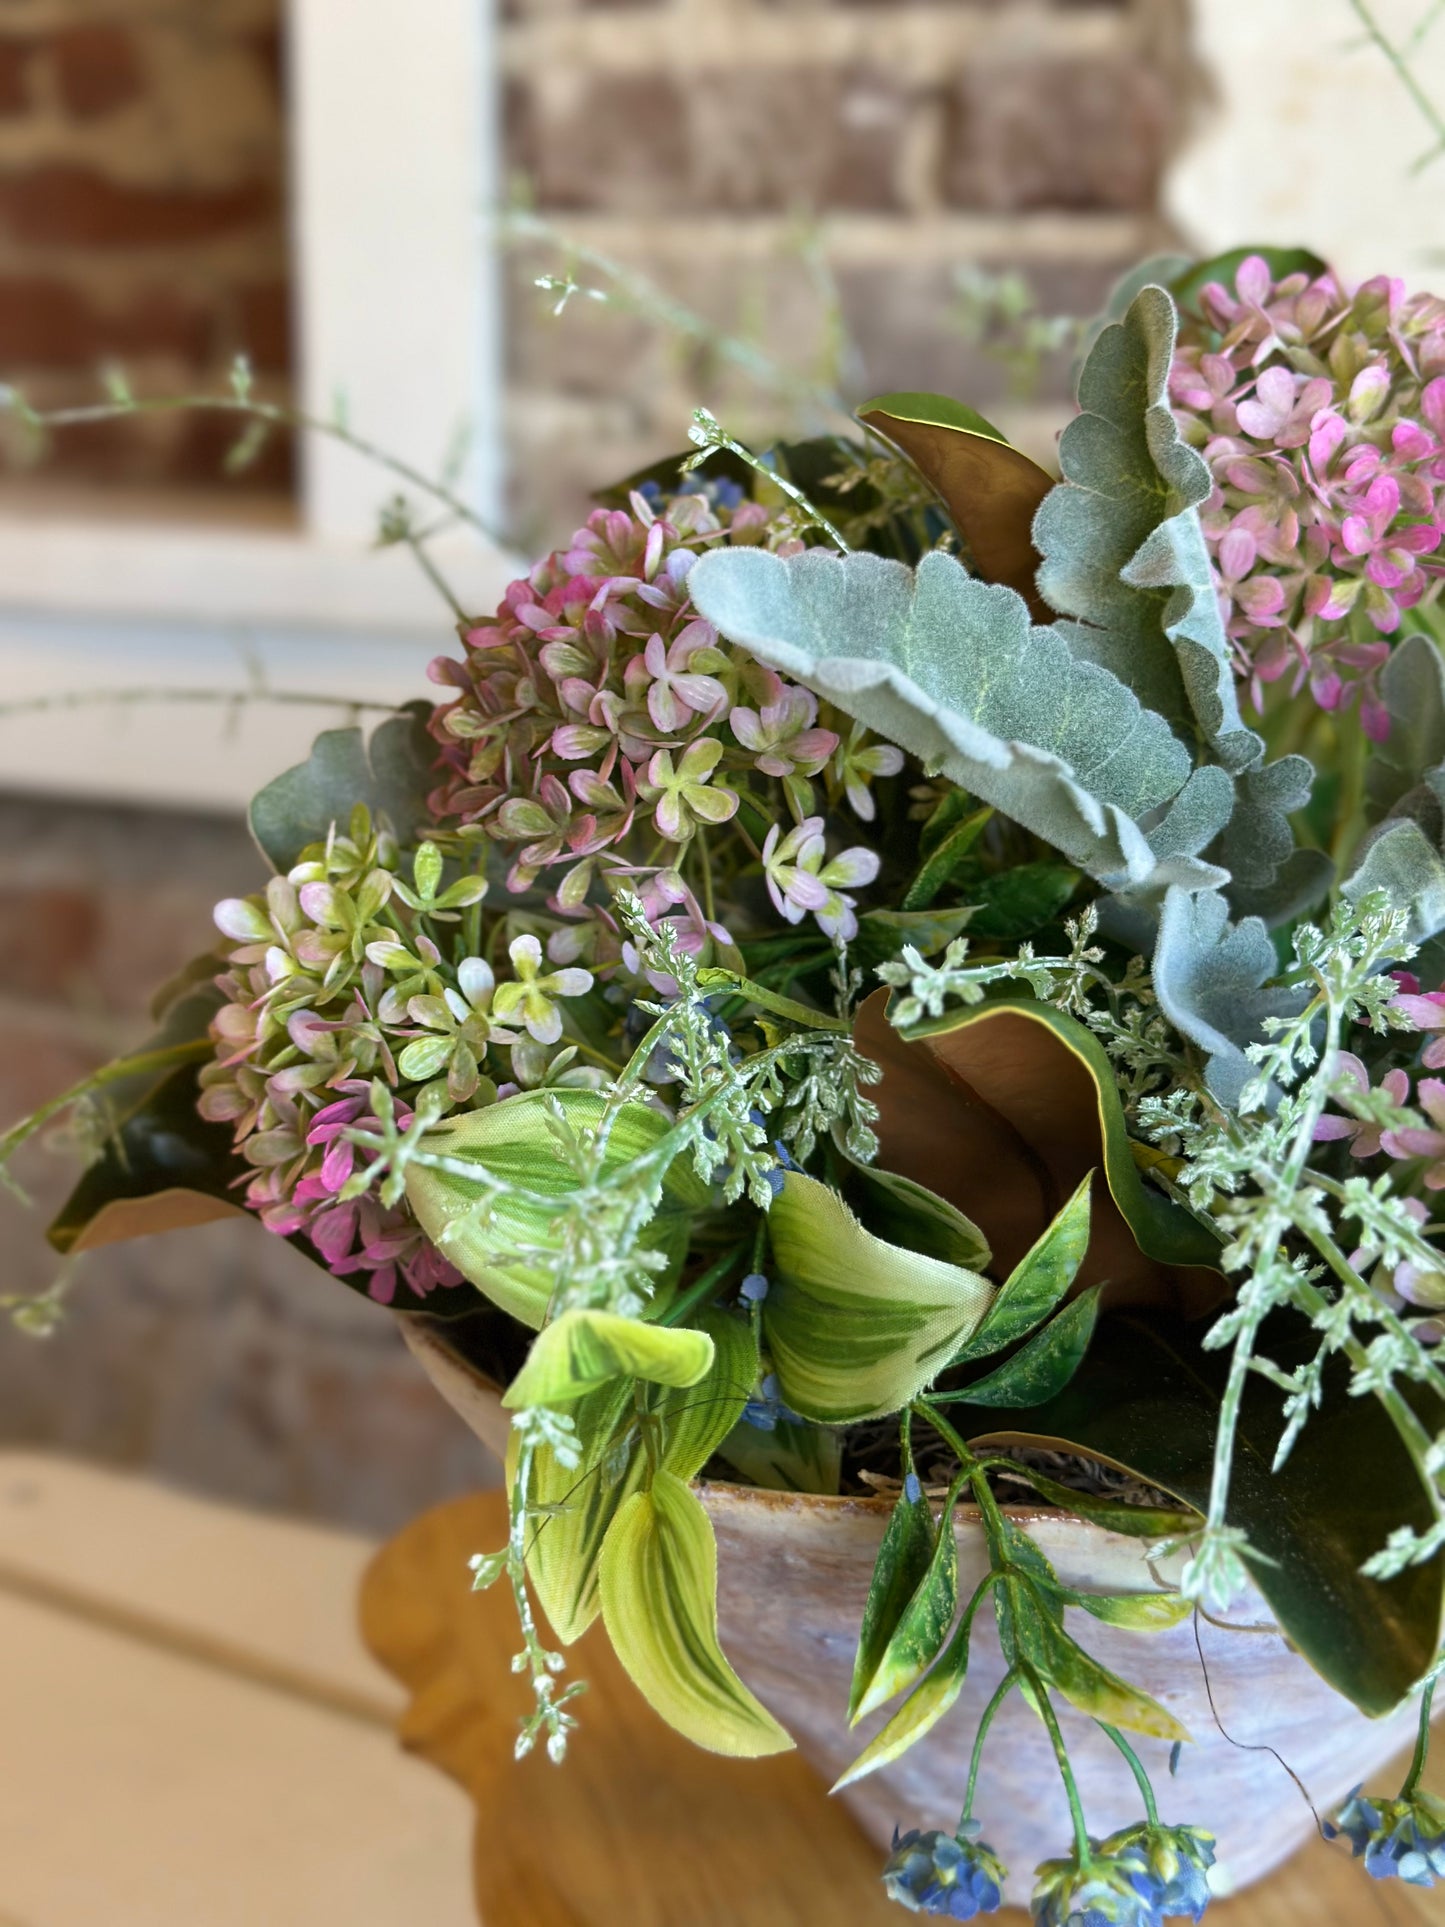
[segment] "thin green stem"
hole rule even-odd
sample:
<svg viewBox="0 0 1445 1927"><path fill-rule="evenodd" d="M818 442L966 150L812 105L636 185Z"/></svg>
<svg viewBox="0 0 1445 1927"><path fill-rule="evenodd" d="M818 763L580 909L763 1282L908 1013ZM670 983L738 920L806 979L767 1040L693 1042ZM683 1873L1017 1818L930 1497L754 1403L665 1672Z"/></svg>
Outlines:
<svg viewBox="0 0 1445 1927"><path fill-rule="evenodd" d="M1411 1763L1398 1797L1402 1800L1411 1799L1415 1794L1427 1763L1430 1747L1430 1722L1436 1681L1432 1679L1426 1687L1422 1695L1418 1735Z"/></svg>
<svg viewBox="0 0 1445 1927"><path fill-rule="evenodd" d="M1368 0L1351 0L1352 7L1368 35L1395 71L1398 79L1436 137L1433 147L1413 165L1412 172L1416 172L1445 148L1445 120L1420 83L1400 49L1395 46L1379 23ZM1433 14L1421 22L1409 45L1411 51L1433 22Z"/></svg>
<svg viewBox="0 0 1445 1927"><path fill-rule="evenodd" d="M712 1297L730 1272L749 1250L751 1240L744 1240L730 1248L698 1277L654 1322L662 1326L675 1326L681 1324L692 1311Z"/></svg>
<svg viewBox="0 0 1445 1927"><path fill-rule="evenodd" d="M992 1722L1017 1680L1017 1669L1011 1667L1003 1677L980 1718L973 1747L964 1803L960 1814L959 1827L960 1833L971 1818L985 1740Z"/></svg>
<svg viewBox="0 0 1445 1927"><path fill-rule="evenodd" d="M1091 1858L1091 1848L1081 1799L1061 1730L1044 1681L1032 1668L1026 1668L1028 1679L1040 1716L1048 1731L1066 1791L1073 1825L1076 1854L1081 1866L1087 1865Z"/></svg>
<svg viewBox="0 0 1445 1927"><path fill-rule="evenodd" d="M1159 1822L1156 1800L1149 1776L1131 1745L1116 1728L1102 1721L1098 1721L1099 1728L1116 1746L1127 1762L1134 1777L1144 1803L1148 1821L1151 1826L1157 1826Z"/></svg>
<svg viewBox="0 0 1445 1927"><path fill-rule="evenodd" d="M104 1066L37 1109L0 1137L0 1167L4 1166L17 1149L47 1123L93 1093L128 1078L171 1070L189 1063L204 1061L214 1055L214 1044L208 1036L184 1043L132 1054Z"/></svg>
<svg viewBox="0 0 1445 1927"><path fill-rule="evenodd" d="M405 538L406 545L429 582L449 607L460 622L466 622L469 618L469 613L464 607L446 579L431 559L422 539L409 531Z"/></svg>
<svg viewBox="0 0 1445 1927"><path fill-rule="evenodd" d="M67 692L0 703L0 719L22 715L102 706L157 705L211 705L239 707L255 703L397 713L401 705L334 694L256 689L238 690L154 688L123 688Z"/></svg>

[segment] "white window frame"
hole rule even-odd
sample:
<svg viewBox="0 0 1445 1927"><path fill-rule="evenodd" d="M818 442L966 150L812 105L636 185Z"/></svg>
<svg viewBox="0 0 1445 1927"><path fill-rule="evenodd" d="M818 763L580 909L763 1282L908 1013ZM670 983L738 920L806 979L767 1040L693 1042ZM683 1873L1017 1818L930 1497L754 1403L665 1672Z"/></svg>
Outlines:
<svg viewBox="0 0 1445 1927"><path fill-rule="evenodd" d="M499 518L503 460L499 290L485 214L497 201L499 172L494 0L288 0L294 275L300 406L326 418L344 395L348 422L375 444L435 475L464 425L471 433L455 491L489 527ZM449 614L406 551L371 552L378 506L394 486L384 473L326 437L302 439L298 521L289 529L248 522L131 520L19 510L0 515L0 704L114 689L311 692L387 703L425 693L426 661L449 646ZM0 787L231 811L302 754L316 731L349 717L347 709L253 703L224 709L137 702L0 714ZM516 567L497 543L459 530L437 540L435 556L469 608L490 606Z"/></svg>

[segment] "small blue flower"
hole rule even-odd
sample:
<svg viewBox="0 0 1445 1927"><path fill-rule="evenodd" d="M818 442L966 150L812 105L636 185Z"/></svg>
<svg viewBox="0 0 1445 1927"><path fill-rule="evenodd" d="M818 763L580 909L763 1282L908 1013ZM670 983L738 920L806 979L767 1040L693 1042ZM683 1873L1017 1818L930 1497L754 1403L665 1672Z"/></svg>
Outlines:
<svg viewBox="0 0 1445 1927"><path fill-rule="evenodd" d="M743 1300L750 1304L760 1304L766 1299L770 1288L767 1276L754 1271L743 1278L740 1288L740 1294Z"/></svg>
<svg viewBox="0 0 1445 1927"><path fill-rule="evenodd" d="M1363 1859L1366 1872L1374 1879L1399 1878L1426 1889L1445 1879L1445 1802L1420 1791L1409 1799L1373 1800L1357 1787L1333 1824L1326 1822L1324 1829L1327 1838L1343 1837L1350 1842L1354 1859Z"/></svg>
<svg viewBox="0 0 1445 1927"><path fill-rule="evenodd" d="M966 1921L1000 1908L1006 1871L995 1853L978 1839L979 1822L965 1822L957 1835L912 1829L901 1836L895 1827L892 1852L882 1876L888 1897L910 1910L925 1915Z"/></svg>
<svg viewBox="0 0 1445 1927"><path fill-rule="evenodd" d="M741 1421L763 1431L774 1431L780 1421L801 1422L799 1416L781 1400L776 1374L769 1373L763 1377L753 1398L746 1403L741 1414Z"/></svg>
<svg viewBox="0 0 1445 1927"><path fill-rule="evenodd" d="M1099 1844L1091 1841L1089 1853L1082 1858L1076 1853L1043 1863L1036 1871L1037 1881L1032 1900L1034 1927L1162 1927L1163 1918L1150 1881L1142 1892L1131 1866L1107 1856Z"/></svg>
<svg viewBox="0 0 1445 1927"><path fill-rule="evenodd" d="M1099 1854L1115 1861L1129 1874L1139 1894L1151 1901L1165 1919L1186 1916L1198 1923L1211 1899L1207 1870L1214 1864L1214 1836L1196 1827L1151 1826L1143 1821L1104 1840Z"/></svg>
<svg viewBox="0 0 1445 1927"><path fill-rule="evenodd" d="M636 491L647 501L655 506L662 500L662 490L660 484L654 479L650 478L641 482Z"/></svg>
<svg viewBox="0 0 1445 1927"><path fill-rule="evenodd" d="M921 1482L916 1472L909 1471L904 1481L903 1488L904 1499L910 1504L917 1504L922 1496L922 1489Z"/></svg>

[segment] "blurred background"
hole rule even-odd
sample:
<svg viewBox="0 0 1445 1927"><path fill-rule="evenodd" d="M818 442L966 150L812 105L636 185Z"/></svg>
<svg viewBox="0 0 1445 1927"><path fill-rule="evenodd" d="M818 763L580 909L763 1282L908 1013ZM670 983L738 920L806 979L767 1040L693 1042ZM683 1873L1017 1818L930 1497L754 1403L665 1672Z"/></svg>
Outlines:
<svg viewBox="0 0 1445 1927"><path fill-rule="evenodd" d="M336 422L450 484L486 532L444 529L436 549L469 608L493 602L522 554L563 539L596 487L682 445L698 401L745 439L818 428L873 391L933 388L966 398L1043 457L1066 414L1074 331L1125 267L1159 247L1304 242L1351 275L1439 273L1438 188L1429 102L1445 96L1445 10L1424 0L1380 0L1375 16L1409 55L1415 100L1343 0L632 0L198 0L5 0L0 7L0 378L37 410L109 408L112 415L36 436L11 409L0 424L0 1126L144 1035L150 991L209 940L211 904L260 880L241 816L246 797L359 700L414 696L451 620L403 545L376 551L376 513L397 482L337 444L278 431L240 453L234 415L149 406L180 395L224 395L235 357L247 356L256 395ZM240 1221L104 1252L86 1261L54 1336L30 1340L0 1321L0 1446L58 1447L226 1496L378 1532L491 1475L488 1461L403 1354L388 1316ZM41 1230L75 1166L54 1144L17 1167L38 1208L0 1196L0 1297L44 1293L57 1274Z"/></svg>

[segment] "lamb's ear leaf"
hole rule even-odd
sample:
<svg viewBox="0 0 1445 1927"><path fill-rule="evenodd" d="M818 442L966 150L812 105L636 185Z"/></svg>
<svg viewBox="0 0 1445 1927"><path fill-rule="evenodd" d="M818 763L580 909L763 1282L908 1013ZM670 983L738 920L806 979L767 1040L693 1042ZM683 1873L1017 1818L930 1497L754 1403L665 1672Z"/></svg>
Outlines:
<svg viewBox="0 0 1445 1927"><path fill-rule="evenodd" d="M1177 1029L1208 1055L1206 1075L1212 1093L1227 1107L1235 1107L1254 1070L1243 1047L1263 1038L1265 1018L1284 1015L1298 1007L1298 992L1267 987L1280 968L1263 921L1253 916L1231 925L1225 900L1214 891L1192 895L1176 890L1168 892L1160 915L1153 964L1153 983L1162 1011Z"/></svg>
<svg viewBox="0 0 1445 1927"><path fill-rule="evenodd" d="M1269 764L1259 763L1236 776L1236 802L1231 820L1211 853L1231 874L1227 894L1235 915L1258 915L1268 926L1287 921L1318 901L1333 881L1335 867L1324 851L1297 848L1289 816L1307 807L1314 779L1313 766L1301 755L1288 755Z"/></svg>
<svg viewBox="0 0 1445 1927"><path fill-rule="evenodd" d="M368 742L359 728L330 730L318 735L308 758L271 781L253 799L248 813L253 837L275 870L283 874L296 864L306 846L325 839L333 823L345 827L358 802L386 817L403 841L427 818L426 797L435 780L436 746L425 729L430 706L419 701L377 726Z"/></svg>
<svg viewBox="0 0 1445 1927"><path fill-rule="evenodd" d="M776 1276L763 1306L764 1333L784 1403L807 1418L839 1424L900 1410L936 1376L959 1343L973 1330L993 1294L993 1285L976 1272L872 1236L832 1188L799 1172L788 1172L767 1216Z"/></svg>
<svg viewBox="0 0 1445 1927"><path fill-rule="evenodd" d="M599 1584L604 1619L614 1651L636 1685L663 1719L703 1749L738 1757L758 1757L790 1749L794 1741L737 1677L719 1645L717 1633L717 1550L712 1525L699 1500L680 1478L659 1470L650 1488L626 1499L609 1528L600 1561Z"/></svg>
<svg viewBox="0 0 1445 1927"><path fill-rule="evenodd" d="M966 544L976 573L988 581L1007 584L1025 598L1036 617L1047 618L1033 582L1039 559L1030 534L1034 513L1054 482L1048 472L1010 444L1002 432L969 406L939 395L909 392L884 395L859 407L857 417L902 450L939 495Z"/></svg>
<svg viewBox="0 0 1445 1927"><path fill-rule="evenodd" d="M975 581L953 558L935 551L915 571L866 552L837 557L819 549L786 559L760 550L733 548L703 555L688 580L698 611L767 664L803 681L845 713L865 723L1056 847L1073 863L1117 891L1159 897L1170 882L1201 889L1227 880L1224 872L1191 854L1158 858L1138 823L1176 798L1192 773L1189 755L1164 722L1105 668L1075 659L1057 630L1031 627L1025 602L1007 587Z"/></svg>
<svg viewBox="0 0 1445 1927"><path fill-rule="evenodd" d="M1439 1646L1445 1562L1416 1566L1387 1583L1365 1577L1361 1569L1393 1530L1406 1525L1424 1533L1435 1520L1431 1500L1393 1423L1375 1397L1350 1397L1348 1364L1336 1356L1325 1367L1322 1399L1281 1466L1274 1463L1283 1425L1277 1389L1252 1377L1240 1413L1228 1520L1248 1536L1247 1566L1288 1639L1331 1686L1372 1717L1390 1712L1430 1666ZM954 1421L971 1443L1039 1444L1098 1457L1202 1512L1209 1502L1219 1412L1228 1374L1229 1353L1202 1349L1201 1326L1128 1315L1104 1318L1081 1369L1058 1398L1000 1424L1000 1415L953 1407ZM1286 1368L1314 1357L1319 1335L1291 1314L1277 1314L1269 1326L1268 1354ZM1438 1431L1445 1412L1419 1393L1426 1430Z"/></svg>
<svg viewBox="0 0 1445 1927"><path fill-rule="evenodd" d="M1352 873L1341 885L1343 895L1355 901L1372 892L1383 892L1394 906L1410 911L1409 940L1420 943L1445 929L1445 859L1416 821L1406 817L1387 819L1364 843Z"/></svg>
<svg viewBox="0 0 1445 1927"><path fill-rule="evenodd" d="M625 1378L678 1387L693 1387L708 1374L715 1358L712 1339L703 1331L652 1324L598 1309L573 1308L544 1326L534 1341L525 1364L508 1389L502 1404L513 1411L530 1406L570 1403L616 1379Z"/></svg>
<svg viewBox="0 0 1445 1927"><path fill-rule="evenodd" d="M1267 262L1275 281L1300 272L1313 279L1328 271L1328 264L1310 250L1300 247L1245 245L1190 264L1177 275L1158 277L1169 289L1181 310L1192 311L1203 288L1213 282L1232 284L1242 263L1248 258L1259 255Z"/></svg>
<svg viewBox="0 0 1445 1927"><path fill-rule="evenodd" d="M1103 329L1084 364L1079 383L1080 414L1066 427L1059 446L1063 482L1041 503L1033 534L1042 556L1038 586L1051 607L1070 619L1064 630L1075 654L1108 667L1187 740L1199 740L1221 766L1234 771L1257 761L1262 743L1240 720L1233 671L1197 510L1211 492L1211 475L1202 457L1184 442L1168 405L1167 383L1178 318L1173 303L1162 287L1146 286L1135 295L1122 318Z"/></svg>

